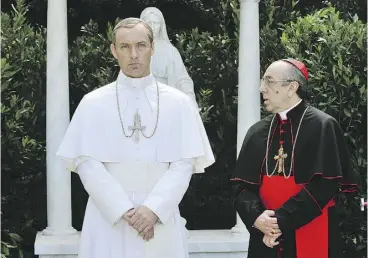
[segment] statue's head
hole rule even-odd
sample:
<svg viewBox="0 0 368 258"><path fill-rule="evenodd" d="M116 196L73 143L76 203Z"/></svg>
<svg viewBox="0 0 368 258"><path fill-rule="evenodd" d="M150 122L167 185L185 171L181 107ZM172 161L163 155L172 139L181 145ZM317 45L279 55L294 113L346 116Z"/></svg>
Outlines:
<svg viewBox="0 0 368 258"><path fill-rule="evenodd" d="M150 25L153 31L154 37L157 40L164 40L170 42L167 33L165 21L162 12L158 9L154 7L146 7L142 12L140 16L140 18Z"/></svg>

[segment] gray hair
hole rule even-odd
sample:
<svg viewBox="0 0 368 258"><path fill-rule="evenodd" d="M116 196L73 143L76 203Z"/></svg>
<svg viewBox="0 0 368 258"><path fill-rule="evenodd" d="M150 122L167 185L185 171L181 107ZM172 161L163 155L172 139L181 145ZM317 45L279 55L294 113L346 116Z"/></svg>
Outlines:
<svg viewBox="0 0 368 258"><path fill-rule="evenodd" d="M137 25L139 24L143 24L146 27L148 36L150 43L154 42L153 41L153 33L152 29L146 22L141 19L137 18L126 18L117 23L113 30L112 35L112 40L115 45L116 39L117 30L121 28L133 28Z"/></svg>
<svg viewBox="0 0 368 258"><path fill-rule="evenodd" d="M285 79L290 80L295 80L299 85L297 92L296 92L299 97L303 99L307 98L308 96L308 91L307 93L308 87L308 82L304 76L298 68L291 64L289 64L285 70L284 75ZM285 82L283 86L287 86Z"/></svg>

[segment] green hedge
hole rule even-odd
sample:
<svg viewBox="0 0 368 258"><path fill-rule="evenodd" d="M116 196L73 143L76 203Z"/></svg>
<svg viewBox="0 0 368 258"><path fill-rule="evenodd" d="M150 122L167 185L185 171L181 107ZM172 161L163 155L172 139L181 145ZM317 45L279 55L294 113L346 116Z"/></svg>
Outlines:
<svg viewBox="0 0 368 258"><path fill-rule="evenodd" d="M311 102L317 107L335 117L343 129L350 150L353 167L361 175L362 193L366 200L367 178L367 133L367 41L367 26L355 17L349 21L340 19L340 15L334 8L330 7L316 12L312 15L309 15L287 25L282 35L281 41L284 48L286 57L296 57L307 63L310 73L310 89L313 97ZM343 232L342 236L345 243L345 257L363 257L366 253L366 213L360 212L357 206L360 199L356 197L355 201L347 199L341 196L340 203L342 213L340 227Z"/></svg>
<svg viewBox="0 0 368 258"><path fill-rule="evenodd" d="M2 40L1 47L2 56L1 61L1 92L2 96L1 109L1 133L2 139L1 143L2 159L2 242L2 256L10 251L13 257L19 257L14 248L7 248L5 242L10 243L12 247L21 244L23 250L32 250L34 238L37 230L44 227L46 221L45 154L45 102L46 94L45 89L46 53L45 30L32 28L26 21L25 17L26 9L20 2L11 14L1 13L2 28L1 33Z"/></svg>

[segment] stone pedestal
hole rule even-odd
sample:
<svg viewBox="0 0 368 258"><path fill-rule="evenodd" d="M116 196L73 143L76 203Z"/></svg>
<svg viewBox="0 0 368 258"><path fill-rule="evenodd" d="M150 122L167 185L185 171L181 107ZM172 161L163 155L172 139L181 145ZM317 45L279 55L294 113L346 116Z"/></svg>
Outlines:
<svg viewBox="0 0 368 258"><path fill-rule="evenodd" d="M247 258L248 238L245 234L234 235L230 230L189 230L189 237L188 244L189 246L190 258ZM79 234L71 236L46 236L41 233L37 234L35 248L35 254L42 258L77 258L78 247L80 236Z"/></svg>

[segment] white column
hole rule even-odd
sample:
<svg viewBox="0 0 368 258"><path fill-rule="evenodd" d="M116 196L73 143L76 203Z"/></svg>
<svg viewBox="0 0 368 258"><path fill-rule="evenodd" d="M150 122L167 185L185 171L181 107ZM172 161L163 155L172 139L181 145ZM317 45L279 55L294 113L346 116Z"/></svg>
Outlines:
<svg viewBox="0 0 368 258"><path fill-rule="evenodd" d="M238 117L237 132L237 156L239 153L246 133L252 124L260 120L260 94L259 90L260 78L260 58L259 35L259 0L240 0L240 25L239 48L239 59L238 82ZM237 224L232 230L233 233L243 233L247 231L238 214L237 215Z"/></svg>
<svg viewBox="0 0 368 258"><path fill-rule="evenodd" d="M63 162L56 155L57 150L63 138L69 123L69 92L68 69L68 49L67 26L67 0L48 0L47 21L47 72L46 135L47 193L47 218L48 224L47 228L43 231L43 235L51 235L53 236L74 234L78 232L72 227L71 218L71 174L66 171Z"/></svg>

